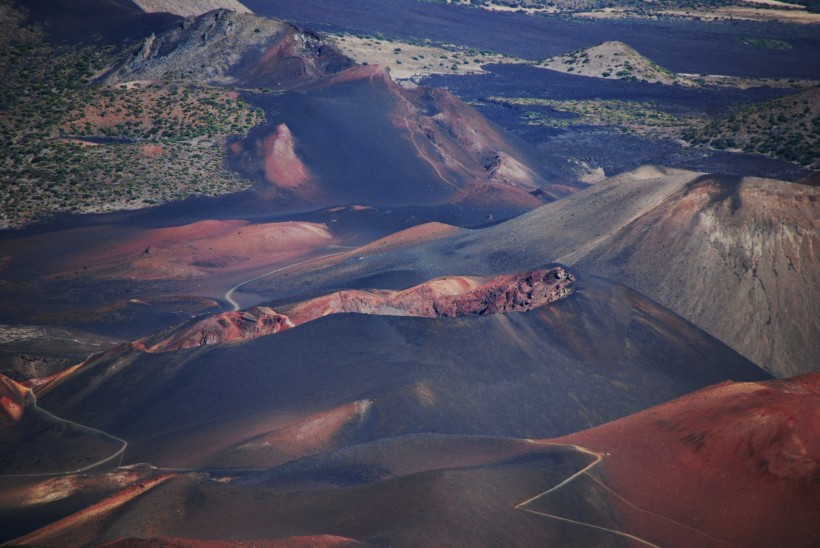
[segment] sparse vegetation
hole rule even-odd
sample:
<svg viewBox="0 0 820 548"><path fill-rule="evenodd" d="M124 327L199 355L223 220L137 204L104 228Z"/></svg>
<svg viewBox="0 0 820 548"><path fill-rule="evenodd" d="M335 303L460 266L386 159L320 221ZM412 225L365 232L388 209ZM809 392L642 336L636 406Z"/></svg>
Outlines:
<svg viewBox="0 0 820 548"><path fill-rule="evenodd" d="M649 103L613 100L556 100L522 97L515 98L493 97L488 100L500 104L541 107L523 112L522 119L526 124L565 127L584 125L614 127L625 133L632 133L651 139L680 138L696 146L706 146L720 150L728 149L765 155L793 162L815 170L820 169L820 88L814 88L765 103L747 106L720 120L711 121L696 117L679 117L659 110Z"/></svg>
<svg viewBox="0 0 820 548"><path fill-rule="evenodd" d="M704 145L719 149L738 149L746 152L762 154L791 161L815 169L820 169L820 88L813 89L761 104L747 106L724 118L690 129L684 133L684 138L693 144Z"/></svg>
<svg viewBox="0 0 820 548"><path fill-rule="evenodd" d="M390 67L393 78L399 81L406 80L429 74L463 74L481 72L481 66L490 63L519 63L524 61L488 51L445 43L434 43L428 39L412 39L400 41L378 34L373 36L361 34L339 34L331 38L345 55L364 65L376 64Z"/></svg>
<svg viewBox="0 0 820 548"><path fill-rule="evenodd" d="M0 110L0 227L16 227L58 212L82 213L142 207L196 195L215 195L247 188L249 184L223 168L221 143L228 134L242 134L265 118L261 111L252 108L226 90L183 83L100 87L92 86L94 75L131 54L131 50L99 46L83 48L50 45L36 26L20 27L25 15L2 4L9 17L3 17L0 40L6 45L0 49Z"/></svg>
<svg viewBox="0 0 820 548"><path fill-rule="evenodd" d="M622 0L618 2L611 0L423 0L443 3L471 5L478 7L496 7L526 10L552 10L564 12L597 10L607 8L617 7L648 10L661 8L674 9L701 9L744 4L741 0Z"/></svg>
<svg viewBox="0 0 820 548"><path fill-rule="evenodd" d="M748 37L739 37L735 40L742 44L768 49L783 50L788 50L792 49L792 45L785 41L775 39Z"/></svg>
<svg viewBox="0 0 820 548"><path fill-rule="evenodd" d="M516 105L546 107L557 113L574 113L575 117L556 117L542 111L527 111L522 115L526 123L532 125L546 125L556 127L566 127L578 125L610 126L615 127L626 133L633 133L650 138L667 138L679 135L682 131L698 121L690 118L680 118L654 108L651 104L631 101L609 100L582 101L576 100L554 100L535 98L512 98L492 97L491 101Z"/></svg>
<svg viewBox="0 0 820 548"><path fill-rule="evenodd" d="M552 70L592 77L621 79L627 81L641 81L666 84L691 85L689 81L650 60L626 44L614 41L609 41L593 47L574 51L542 61L539 65Z"/></svg>

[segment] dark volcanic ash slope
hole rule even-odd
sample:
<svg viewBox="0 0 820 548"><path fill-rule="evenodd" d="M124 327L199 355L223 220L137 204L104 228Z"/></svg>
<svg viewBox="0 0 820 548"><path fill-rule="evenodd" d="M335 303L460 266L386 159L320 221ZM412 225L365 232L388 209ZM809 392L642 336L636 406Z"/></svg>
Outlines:
<svg viewBox="0 0 820 548"><path fill-rule="evenodd" d="M312 206L357 203L381 204L393 206L458 203L460 208L507 209L507 215L523 212L573 191L578 187L551 185L550 167L541 167L526 144L483 118L475 109L445 91L423 88L407 90L393 82L387 69L376 66L357 66L278 94L254 93L243 97L266 111L269 124L251 131L247 138L230 144L229 162L237 171L284 199L290 197Z"/></svg>
<svg viewBox="0 0 820 548"><path fill-rule="evenodd" d="M105 430L129 441L129 459L169 466L200 466L214 463L244 467L268 466L318 450L413 432L429 432L540 437L561 435L606 422L724 379L753 380L769 378L764 372L693 326L628 289L592 279L580 279L572 295L529 311L466 317L416 318L359 314L335 314L266 336L240 337L242 344L203 345L185 350L147 354L136 345L125 345L95 358L54 381L36 387L42 405L61 416ZM225 321L226 334L234 329Z"/></svg>
<svg viewBox="0 0 820 548"><path fill-rule="evenodd" d="M817 312L820 286L820 236L817 225L820 211L818 187L757 178L743 179L647 166L618 176L505 223L392 254L384 259L387 269L368 261L349 262L313 274L313 282L332 284L334 279L366 278L379 271L419 270L435 274L437 263L457 264L483 275L514 268L525 268L537 261L555 261L615 280L634 288L687 318L779 377L816 370L820 346L820 316ZM277 291L289 291L289 282L273 277L248 288L263 293L267 284L277 283Z"/></svg>
<svg viewBox="0 0 820 548"><path fill-rule="evenodd" d="M0 478L5 476L59 474L116 466L125 448L125 442L101 432L58 418L38 407L35 397L30 389L0 374Z"/></svg>
<svg viewBox="0 0 820 548"><path fill-rule="evenodd" d="M737 178L647 167L618 177L504 225L465 238L483 250L522 259L514 242L524 242L527 249L549 254L550 259L575 266L587 272L616 279L648 295L713 334L771 372L783 377L817 369L820 352L820 294L820 233L818 227L820 194L815 187L757 178Z"/></svg>
<svg viewBox="0 0 820 548"><path fill-rule="evenodd" d="M41 543L81 538L87 543L123 538L157 537L162 545L197 546L183 537L214 540L284 539L283 546L301 546L296 539L322 546L345 541L399 546L436 545L502 546L737 546L816 546L820 455L817 414L820 385L816 374L785 381L722 383L597 428L558 439L542 440L422 434L402 436L330 451L261 471L206 471L165 475L143 469L139 482L143 492L113 507L114 500L128 497L129 488L54 524L19 538L16 542ZM74 484L92 491L100 476L91 476ZM105 528L90 517L92 507L105 511ZM125 546L143 546L148 542L124 541Z"/></svg>

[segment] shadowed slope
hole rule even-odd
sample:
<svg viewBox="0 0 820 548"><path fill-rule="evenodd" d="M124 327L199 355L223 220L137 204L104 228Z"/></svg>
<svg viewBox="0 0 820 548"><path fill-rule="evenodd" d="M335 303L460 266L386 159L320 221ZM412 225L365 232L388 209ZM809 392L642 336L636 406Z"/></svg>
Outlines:
<svg viewBox="0 0 820 548"><path fill-rule="evenodd" d="M39 408L31 390L5 377L0 374L0 476L59 474L113 466L118 464L126 445L124 441L107 435L102 432L60 419Z"/></svg>
<svg viewBox="0 0 820 548"><path fill-rule="evenodd" d="M70 545L152 537L170 545L197 546L197 542L226 540L281 539L272 546L302 546L309 536L311 547L358 541L371 545L409 546L422 544L486 546L541 546L577 542L620 546L617 535L566 525L558 521L545 525L542 518L515 509L514 504L535 490L552 487L587 466L596 456L576 448L500 438L424 435L385 440L307 459L255 475L244 471L231 475L201 473L179 474L159 484L152 480L151 489L123 504L116 513L96 522L82 519L85 510L63 520L62 537L54 536L55 527L46 527L22 538L49 543L59 538ZM605 514L606 508L599 503L591 508L584 498L595 492L573 492L572 507ZM144 546L127 540L113 545ZM125 492L103 502L125 497Z"/></svg>
<svg viewBox="0 0 820 548"><path fill-rule="evenodd" d="M49 542L58 534L71 544L123 539L114 545L145 545L138 539L160 537L160 541L192 547L208 541L279 538L282 546L299 545L310 535L312 546L357 541L380 545L413 546L421 544L487 546L601 545L612 546L811 546L817 543L818 495L820 472L820 373L783 381L724 382L596 428L556 439L542 440L442 435L406 435L334 450L264 470L178 471L172 478L156 470L140 478L139 490L133 486L21 538L28 541ZM101 482L90 477L89 490ZM101 514L105 521L88 519Z"/></svg>
<svg viewBox="0 0 820 548"><path fill-rule="evenodd" d="M573 189L553 192L548 187L544 168L539 167L527 145L484 119L477 111L445 91L422 88L407 91L391 80L387 69L376 66L356 66L277 94L248 94L242 97L266 111L269 123L252 131L246 139L231 143L229 159L234 168L248 178L259 182L284 207L296 207L359 203L395 205L426 205L456 203L461 207L497 208L499 214L511 215L526 211Z"/></svg>
<svg viewBox="0 0 820 548"><path fill-rule="evenodd" d="M549 253L548 257L592 273L617 279L655 299L700 326L767 369L783 377L816 369L820 349L820 317L817 312L820 284L820 233L817 222L820 217L820 193L814 187L756 178L741 179L643 167L509 223L465 239L485 251L514 256L516 247L510 245L512 237L526 242L527 248Z"/></svg>
<svg viewBox="0 0 820 548"><path fill-rule="evenodd" d="M615 419L712 383L731 378L753 380L768 378L765 373L679 318L629 290L594 280L576 281L573 295L529 312L455 318L416 318L339 314L312 321L270 337L259 337L239 345L208 346L153 355L128 346L119 347L36 389L51 411L129 439L129 458L167 465L201 465L220 453L219 462L225 463L224 451L257 436L313 419L336 421L324 412L364 400L370 401L356 420L325 430L330 438L316 438L317 447L331 447L410 432L474 433L536 437L560 435ZM269 455L282 454L274 442ZM257 465L271 464L262 457Z"/></svg>
<svg viewBox="0 0 820 548"><path fill-rule="evenodd" d="M379 265L372 261L348 261L312 274L315 285L370 276L377 270L416 270L436 276L440 264L456 265L483 274L530 266L537 261L553 261L573 266L582 271L619 281L644 293L698 325L776 375L787 376L816 369L820 346L820 317L817 313L820 283L820 230L820 192L816 187L759 178L735 178L648 166L610 179L507 222L486 229L471 231L412 249L387 254ZM259 281L252 289L259 294L274 282L279 292L290 291L289 281L273 278Z"/></svg>

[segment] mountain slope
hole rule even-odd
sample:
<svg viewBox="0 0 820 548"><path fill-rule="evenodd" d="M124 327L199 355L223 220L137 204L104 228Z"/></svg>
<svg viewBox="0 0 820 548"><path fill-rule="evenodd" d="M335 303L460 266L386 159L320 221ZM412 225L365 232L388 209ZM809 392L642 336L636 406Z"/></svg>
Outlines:
<svg viewBox="0 0 820 548"><path fill-rule="evenodd" d="M554 261L628 285L687 318L774 374L784 377L815 370L820 349L820 317L817 313L820 283L818 220L820 216L817 187L759 178L739 178L648 166L610 179L494 227L472 231L410 249L387 253L379 264L372 260L344 261L313 271L310 281L315 287L378 274L386 279L390 272L417 271L432 276L441 275L440 263L483 275ZM261 295L275 287L279 296L297 290L299 281L272 276L245 287Z"/></svg>
<svg viewBox="0 0 820 548"><path fill-rule="evenodd" d="M183 16L197 16L218 9L225 9L240 13L250 13L250 10L237 0L199 0L195 3L176 0L133 0L136 5L145 12L165 12Z"/></svg>
<svg viewBox="0 0 820 548"><path fill-rule="evenodd" d="M669 307L722 340L768 370L782 377L815 370L820 352L820 318L817 314L820 279L818 221L820 214L817 188L767 179L715 176L679 170L647 167L614 178L501 225L442 242L437 253L446 253L445 247L458 248L461 255L490 257L490 263L529 264L535 256L575 266L581 270L621 281Z"/></svg>
<svg viewBox="0 0 820 548"><path fill-rule="evenodd" d="M113 546L148 546L150 542L178 546L222 546L215 541L242 540L261 546L331 546L346 542L408 546L428 543L479 546L603 545L608 546L656 545L661 546L811 546L817 543L817 505L820 452L817 415L820 376L816 374L783 381L722 383L602 426L562 438L542 440L478 436L422 434L405 435L330 451L263 470L162 471L143 467L106 475L72 477L74 491L91 495L84 504L76 499L54 517L69 516L17 539L22 542L86 544L123 538ZM136 477L112 495L112 485L126 473ZM47 493L48 480L33 484L32 493ZM58 503L47 499L39 504L51 511Z"/></svg>
<svg viewBox="0 0 820 548"><path fill-rule="evenodd" d="M661 67L626 44L616 41L608 41L596 46L575 51L543 61L539 66L565 73L598 78L642 81L665 84L680 84L686 82L670 70Z"/></svg>
<svg viewBox="0 0 820 548"><path fill-rule="evenodd" d="M277 20L224 10L219 10L194 18L185 19L180 25L163 33L149 36L131 59L106 77L108 84L136 80L152 80L183 79L210 83L233 84L247 81L249 76L255 76L253 85L290 85L350 67L353 63L334 47L314 34Z"/></svg>
<svg viewBox="0 0 820 548"><path fill-rule="evenodd" d="M769 378L764 372L701 331L630 290L594 279L580 278L572 295L526 312L458 317L420 318L357 314L333 314L265 336L239 337L241 344L201 345L185 350L146 353L138 344L119 346L36 388L41 405L60 416L99 428L129 440L129 458L167 466L203 466L213 462L254 467L271 465L297 447L307 455L317 450L412 432L458 433L549 438L612 420L725 379L754 380ZM246 452L238 448L262 435L269 441L257 450ZM172 341L164 351L179 347L172 331L144 344ZM306 429L316 433L294 445L294 433ZM231 320L223 317L225 334L234 333ZM425 291L416 291L423 309ZM239 318L238 323L254 328L253 323ZM186 334L193 321L177 330Z"/></svg>
<svg viewBox="0 0 820 548"><path fill-rule="evenodd" d="M795 162L815 170L820 169L820 88L816 87L791 95L763 103L747 106L724 118L686 132L684 138L695 144L705 144L719 149L732 148L741 149L745 152L763 154Z"/></svg>
<svg viewBox="0 0 820 548"><path fill-rule="evenodd" d="M815 525L820 518L820 508L812 502L820 496L820 372L788 380L753 383L721 383L619 421L554 441L580 445L608 456L589 476L620 496L614 512L622 517L622 524L643 532L642 536L663 545L691 546L693 530L703 535L696 544L720 546L811 546L820 541L820 532Z"/></svg>

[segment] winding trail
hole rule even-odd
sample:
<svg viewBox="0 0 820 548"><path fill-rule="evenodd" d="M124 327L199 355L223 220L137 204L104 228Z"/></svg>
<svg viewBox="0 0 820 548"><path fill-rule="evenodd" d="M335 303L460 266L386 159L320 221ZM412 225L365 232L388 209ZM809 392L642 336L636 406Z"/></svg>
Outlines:
<svg viewBox="0 0 820 548"><path fill-rule="evenodd" d="M100 430L88 426L82 425L70 420L60 418L37 406L35 401L37 409L58 421L68 424L83 430L88 430L118 442L122 444L119 450L109 456L94 462L81 468L58 472L48 472L21 474L7 474L0 475L0 480L7 478L36 477L54 477L65 476L82 473L99 467L123 456L129 444L122 439Z"/></svg>
<svg viewBox="0 0 820 548"><path fill-rule="evenodd" d="M531 443L543 445L550 445L558 447L568 447L580 452L593 456L595 460L583 468L573 474L558 484L539 494L514 505L513 508L552 519L569 523L621 536L635 541L644 545L656 548L661 548L661 547L637 536L621 531L574 520L556 515L527 508L526 506L564 487L581 476L586 474L593 468L602 462L604 454L594 452L580 446L565 444L559 444L548 442L528 439L527 441Z"/></svg>
<svg viewBox="0 0 820 548"><path fill-rule="evenodd" d="M281 267L270 271L250 279L240 282L227 291L224 296L224 300L228 302L232 307L232 311L236 311L240 310L240 305L233 297L234 292L244 285L261 279L273 274L284 271L288 269L318 261L323 259L348 253L351 249L346 249L346 250L323 255Z"/></svg>
<svg viewBox="0 0 820 548"><path fill-rule="evenodd" d="M409 122L405 117L404 124L409 134L410 140L420 157L429 164L443 182L452 187L457 191L463 192L463 190L443 175L443 174L438 167L420 148L416 141L413 131L410 126Z"/></svg>

